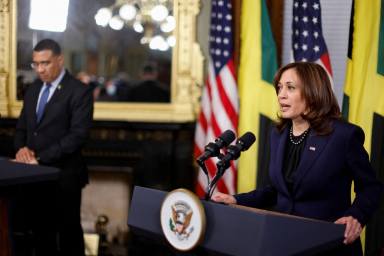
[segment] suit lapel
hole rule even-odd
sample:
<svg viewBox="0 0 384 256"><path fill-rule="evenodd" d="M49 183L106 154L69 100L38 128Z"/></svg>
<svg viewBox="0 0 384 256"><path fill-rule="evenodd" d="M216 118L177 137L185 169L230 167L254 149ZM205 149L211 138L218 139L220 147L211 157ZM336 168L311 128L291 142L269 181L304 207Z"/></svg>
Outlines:
<svg viewBox="0 0 384 256"><path fill-rule="evenodd" d="M304 149L301 156L301 160L298 167L296 171L295 180L294 184L293 191L296 191L300 183L305 175L310 169L316 160L321 154L329 140L329 136L317 136L313 130L311 130L305 144Z"/></svg>
<svg viewBox="0 0 384 256"><path fill-rule="evenodd" d="M47 112L49 112L50 106L55 103L59 98L60 100L60 96L63 92L64 87L64 83L68 80L68 75L67 70L63 78L58 85L55 90L51 97L47 103L46 106L44 110L43 116L39 124L43 123Z"/></svg>
<svg viewBox="0 0 384 256"><path fill-rule="evenodd" d="M37 125L37 107L39 95L41 88L43 85L42 81L38 86L34 87L37 88L32 92L31 103L33 108L32 110L34 114L33 115L33 122Z"/></svg>
<svg viewBox="0 0 384 256"><path fill-rule="evenodd" d="M280 186L288 196L289 192L284 178L283 169L283 165L285 149L288 134L288 130L286 127L283 132L279 137L277 145L276 156L276 163L275 161L276 167L277 168L273 169L277 173L273 174L275 175Z"/></svg>
<svg viewBox="0 0 384 256"><path fill-rule="evenodd" d="M68 75L67 71L64 72L66 72L64 76L56 88L51 98L47 104L47 107L55 102L59 99L60 99L60 96L63 92L64 86L66 82L68 79Z"/></svg>
<svg viewBox="0 0 384 256"><path fill-rule="evenodd" d="M63 89L61 84L59 84L52 95L46 106L45 111L45 112L49 111L49 107L60 98L60 94L62 93L62 89Z"/></svg>

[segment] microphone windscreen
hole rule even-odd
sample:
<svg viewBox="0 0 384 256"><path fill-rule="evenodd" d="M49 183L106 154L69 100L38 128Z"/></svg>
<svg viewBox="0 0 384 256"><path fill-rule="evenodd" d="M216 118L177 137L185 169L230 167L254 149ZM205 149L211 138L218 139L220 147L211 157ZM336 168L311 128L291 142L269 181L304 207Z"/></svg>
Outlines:
<svg viewBox="0 0 384 256"><path fill-rule="evenodd" d="M231 142L235 140L236 137L233 131L229 130L227 130L223 132L219 137L219 138L222 142L223 146L222 144L221 147L228 146Z"/></svg>
<svg viewBox="0 0 384 256"><path fill-rule="evenodd" d="M238 139L237 143L242 145L241 151L243 151L248 150L248 149L256 140L256 139L255 135L251 132L246 132L245 134Z"/></svg>

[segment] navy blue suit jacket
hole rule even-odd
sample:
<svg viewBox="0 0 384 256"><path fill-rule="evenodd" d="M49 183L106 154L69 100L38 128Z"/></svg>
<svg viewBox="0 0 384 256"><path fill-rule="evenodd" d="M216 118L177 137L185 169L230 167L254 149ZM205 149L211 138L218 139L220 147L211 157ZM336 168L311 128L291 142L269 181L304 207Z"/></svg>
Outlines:
<svg viewBox="0 0 384 256"><path fill-rule="evenodd" d="M16 151L25 146L35 151L36 155L39 159L40 164L56 167L61 169L60 176L61 185L65 187L83 186L88 182L88 177L86 165L81 153L82 148L88 138L89 130L92 124L93 108L93 101L91 89L72 76L66 71L65 75L46 106L40 123L37 122L36 108L40 90L43 85L42 81L38 80L28 88L24 97L23 107L17 123L15 138L15 147Z"/></svg>
<svg viewBox="0 0 384 256"><path fill-rule="evenodd" d="M333 222L342 216L353 216L364 226L378 206L382 189L381 183L376 179L376 175L370 164L368 155L363 146L364 142L364 132L360 127L341 121L336 120L332 124L333 130L329 135L319 136L311 129L308 135L299 165L294 175L294 182L291 194L284 179L283 164L286 143L289 135L289 129L285 128L280 134L275 128L271 134L271 155L269 168L270 186L247 193L235 195L238 204L259 208L272 207L277 211L290 214ZM353 180L356 197L351 203L351 185Z"/></svg>

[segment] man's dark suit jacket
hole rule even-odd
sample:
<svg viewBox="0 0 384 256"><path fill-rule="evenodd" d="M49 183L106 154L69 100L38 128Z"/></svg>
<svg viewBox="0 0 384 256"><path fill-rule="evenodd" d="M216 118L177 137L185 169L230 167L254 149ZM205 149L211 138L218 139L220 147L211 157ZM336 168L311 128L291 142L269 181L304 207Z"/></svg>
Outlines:
<svg viewBox="0 0 384 256"><path fill-rule="evenodd" d="M93 101L92 94L89 88L74 78L66 71L65 75L47 104L41 121L37 124L36 108L40 90L43 85L42 81L37 81L28 88L24 97L24 104L17 124L15 138L15 148L17 150L25 146L35 151L40 164L57 167L61 170L60 179L61 185L70 187L75 185L84 186L88 180L87 168L81 154L81 149L87 138L92 121L93 109Z"/></svg>
<svg viewBox="0 0 384 256"><path fill-rule="evenodd" d="M333 121L333 133L325 136L318 136L312 129L308 135L298 168L295 173L293 189L289 192L284 178L283 167L285 148L289 134L289 128L285 128L280 134L275 128L271 134L271 155L269 173L271 185L264 188L255 190L244 194L235 195L238 204L261 208L273 206L276 211L306 217L334 222L342 216L353 216L364 226L378 206L382 189L381 183L376 179L376 175L369 162L369 157L363 146L364 142L364 133L360 127L341 121ZM354 189L357 196L351 204L351 184L354 180ZM359 241L354 246L354 250L361 251Z"/></svg>

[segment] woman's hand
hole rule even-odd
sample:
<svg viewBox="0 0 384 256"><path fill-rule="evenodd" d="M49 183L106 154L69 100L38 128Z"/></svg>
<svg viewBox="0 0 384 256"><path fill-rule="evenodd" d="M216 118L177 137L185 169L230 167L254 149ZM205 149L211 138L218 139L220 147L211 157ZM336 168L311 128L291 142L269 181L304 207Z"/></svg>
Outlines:
<svg viewBox="0 0 384 256"><path fill-rule="evenodd" d="M220 192L216 192L211 198L211 200L220 203L231 204L235 204L237 203L235 197L231 195L222 193Z"/></svg>
<svg viewBox="0 0 384 256"><path fill-rule="evenodd" d="M362 226L357 219L356 219L351 216L347 216L349 217L343 217L335 221L336 224L345 224L346 226L345 232L344 235L345 239L344 240L344 244L350 244L354 242L360 235L362 231Z"/></svg>

